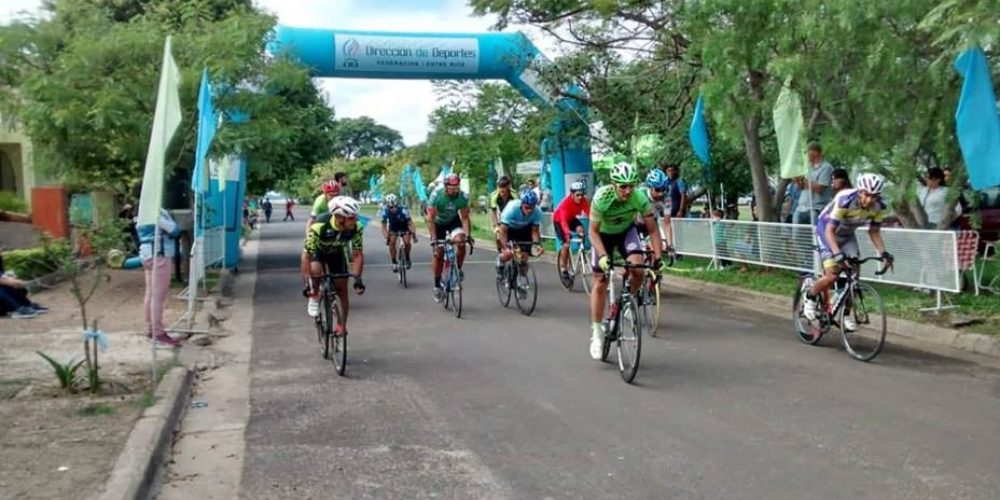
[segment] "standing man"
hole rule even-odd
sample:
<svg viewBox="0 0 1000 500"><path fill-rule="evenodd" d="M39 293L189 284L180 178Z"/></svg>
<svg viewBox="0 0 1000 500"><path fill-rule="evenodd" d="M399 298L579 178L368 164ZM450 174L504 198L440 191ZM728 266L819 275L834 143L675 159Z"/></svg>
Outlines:
<svg viewBox="0 0 1000 500"><path fill-rule="evenodd" d="M271 216L272 215L273 207L272 203L269 198L265 197L262 206L264 211L265 217L265 222L269 224Z"/></svg>
<svg viewBox="0 0 1000 500"><path fill-rule="evenodd" d="M429 198L429 205L427 211L427 225L431 239L431 243L436 246L432 266L434 278L434 296L436 300L440 301L443 295L441 287L441 276L443 264L443 246L437 246L437 241L452 238L456 249L460 277L465 278L462 269L465 257L465 244L467 235L471 234L469 212L469 200L467 195L460 190L460 177L453 173L445 177L442 187L438 187Z"/></svg>
<svg viewBox="0 0 1000 500"><path fill-rule="evenodd" d="M339 188L339 193L346 196L352 196L352 191L350 188L347 173L343 172L338 172L334 174L334 181L338 184Z"/></svg>
<svg viewBox="0 0 1000 500"><path fill-rule="evenodd" d="M156 342L157 346L174 348L180 346L180 342L166 334L163 324L163 314L170 288L170 275L171 261L178 251L176 238L180 233L176 223L165 209L161 208L157 223L160 228L159 250L156 254L155 230L144 228L140 230L140 242L139 253L145 273L145 291L144 306L147 337L152 337ZM154 274L156 278L154 288Z"/></svg>
<svg viewBox="0 0 1000 500"><path fill-rule="evenodd" d="M295 203L291 198L286 198L285 209L286 207L286 213L283 222L290 220L295 221L293 211Z"/></svg>
<svg viewBox="0 0 1000 500"><path fill-rule="evenodd" d="M666 171L669 182L667 188L670 204L670 210L669 214L671 218L685 217L687 212L687 187L683 180L679 178L679 165L667 165Z"/></svg>
<svg viewBox="0 0 1000 500"><path fill-rule="evenodd" d="M811 224L818 218L819 214L833 198L833 175L834 169L831 164L824 159L821 146L817 143L811 143L806 151L811 170L805 183L800 181L800 185L804 185L798 204L795 223L800 224Z"/></svg>
<svg viewBox="0 0 1000 500"><path fill-rule="evenodd" d="M501 176L497 182L497 188L494 192L490 194L488 204L491 223L497 246L498 252L502 250L499 240L500 222L499 218L506 205L513 199L513 195L511 191L511 179L507 176Z"/></svg>

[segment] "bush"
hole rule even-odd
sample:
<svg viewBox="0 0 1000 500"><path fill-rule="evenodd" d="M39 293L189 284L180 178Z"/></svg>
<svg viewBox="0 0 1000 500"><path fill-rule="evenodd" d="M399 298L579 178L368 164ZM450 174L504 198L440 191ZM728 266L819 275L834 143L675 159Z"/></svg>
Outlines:
<svg viewBox="0 0 1000 500"><path fill-rule="evenodd" d="M49 247L38 247L26 249L12 250L3 253L3 262L5 270L13 271L19 279L29 280L52 273L58 269L63 259L71 254L72 250L68 242L64 240L54 241Z"/></svg>
<svg viewBox="0 0 1000 500"><path fill-rule="evenodd" d="M27 213L27 206L26 202L11 192L5 191L0 191L0 211L23 213Z"/></svg>

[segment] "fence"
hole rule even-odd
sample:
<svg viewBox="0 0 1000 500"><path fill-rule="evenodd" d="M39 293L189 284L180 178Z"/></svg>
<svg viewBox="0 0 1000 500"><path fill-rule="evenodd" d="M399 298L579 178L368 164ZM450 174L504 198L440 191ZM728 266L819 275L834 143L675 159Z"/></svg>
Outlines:
<svg viewBox="0 0 1000 500"><path fill-rule="evenodd" d="M680 254L761 265L812 273L819 264L815 256L815 240L812 226L787 224L740 221L712 221L704 219L673 219L672 224L675 250ZM956 233L949 231L917 230L896 228L882 228L882 235L886 246L895 256L893 271L882 276L875 276L876 266L865 266L862 271L863 279L891 284L957 293L961 288L961 270L959 269ZM875 255L875 250L867 234L866 228L860 228L857 235L861 256Z"/></svg>
<svg viewBox="0 0 1000 500"><path fill-rule="evenodd" d="M225 247L225 227L221 225L219 226L205 229L203 237L204 253L204 267L221 266L224 259Z"/></svg>

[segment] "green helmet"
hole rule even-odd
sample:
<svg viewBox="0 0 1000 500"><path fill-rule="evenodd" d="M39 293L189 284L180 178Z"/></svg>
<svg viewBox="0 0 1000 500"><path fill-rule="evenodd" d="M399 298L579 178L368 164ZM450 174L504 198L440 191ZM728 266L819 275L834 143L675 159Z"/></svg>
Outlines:
<svg viewBox="0 0 1000 500"><path fill-rule="evenodd" d="M611 167L610 176L611 180L616 184L636 184L638 181L638 173L632 165L626 162L621 162Z"/></svg>

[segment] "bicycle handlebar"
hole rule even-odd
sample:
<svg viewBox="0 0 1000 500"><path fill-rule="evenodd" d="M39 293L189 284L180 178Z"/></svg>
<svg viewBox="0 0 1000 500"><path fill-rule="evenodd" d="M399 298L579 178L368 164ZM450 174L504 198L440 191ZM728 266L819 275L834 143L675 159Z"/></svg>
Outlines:
<svg viewBox="0 0 1000 500"><path fill-rule="evenodd" d="M431 242L432 247L440 245L449 244L454 245L455 241L452 239L433 239L429 241ZM464 243L470 247L470 254L474 253L474 239L468 237Z"/></svg>
<svg viewBox="0 0 1000 500"><path fill-rule="evenodd" d="M888 261L888 264L886 265L887 260L884 257L878 256L865 257L867 258L849 257L845 258L845 262L853 266L859 267L863 264L870 261L877 261L884 264L879 270L874 273L877 277L885 274L892 269L892 261Z"/></svg>

